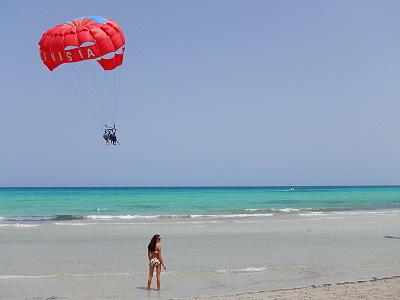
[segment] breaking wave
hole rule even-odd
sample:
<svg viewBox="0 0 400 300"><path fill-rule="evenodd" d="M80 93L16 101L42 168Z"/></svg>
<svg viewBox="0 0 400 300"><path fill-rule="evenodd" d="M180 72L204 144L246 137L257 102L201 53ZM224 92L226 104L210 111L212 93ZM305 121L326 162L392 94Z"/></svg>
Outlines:
<svg viewBox="0 0 400 300"><path fill-rule="evenodd" d="M265 267L245 267L247 268L233 269L225 269L215 271L218 273L247 273L262 272L267 270L267 268Z"/></svg>
<svg viewBox="0 0 400 300"><path fill-rule="evenodd" d="M388 215L400 213L399 209L375 209L325 208L246 208L238 211L238 213L200 214L157 214L153 215L123 214L118 215L108 214L75 215L25 216L0 216L0 226L9 226L10 222L14 227L33 227L37 225L22 224L20 223L35 222L55 222L56 225L65 225L71 221L116 221L120 220L129 221L147 221L158 220L179 219L178 223L185 219L194 221L205 219L209 222L217 222L221 220L239 219L241 220L270 217L277 215L295 215L301 217L315 217L326 216L335 217L339 216L366 215L370 216L377 215ZM76 222L76 225L83 225L86 223Z"/></svg>

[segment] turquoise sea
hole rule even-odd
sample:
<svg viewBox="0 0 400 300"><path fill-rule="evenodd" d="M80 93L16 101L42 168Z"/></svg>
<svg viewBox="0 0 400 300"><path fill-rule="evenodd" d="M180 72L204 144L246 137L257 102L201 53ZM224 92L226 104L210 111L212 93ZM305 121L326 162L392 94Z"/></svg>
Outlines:
<svg viewBox="0 0 400 300"><path fill-rule="evenodd" d="M386 210L400 209L400 186L353 186L351 187L175 187L119 188L0 188L0 221L30 221L94 219L98 220L121 219L146 219L182 217L240 217L285 214L319 214L327 212L341 212L364 211L370 212Z"/></svg>

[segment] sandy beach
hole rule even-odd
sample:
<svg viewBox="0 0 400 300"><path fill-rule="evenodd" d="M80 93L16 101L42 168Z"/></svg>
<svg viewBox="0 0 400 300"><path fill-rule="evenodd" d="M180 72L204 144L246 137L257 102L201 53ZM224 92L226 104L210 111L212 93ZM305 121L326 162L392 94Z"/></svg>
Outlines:
<svg viewBox="0 0 400 300"><path fill-rule="evenodd" d="M274 299L278 300L301 299L325 299L329 300L338 299L400 299L400 275L387 278L374 278L370 280L363 280L352 282L341 282L333 284L326 284L319 286L314 285L307 287L288 289L284 289L246 293L234 295L218 296L203 298L195 298L206 300L206 299L221 300L229 299L238 300L255 300Z"/></svg>
<svg viewBox="0 0 400 300"><path fill-rule="evenodd" d="M237 218L177 218L143 221L87 221L3 223L0 229L0 298L5 300L24 299L194 299L198 297L208 299L354 299L399 299L399 280L400 270L399 212L389 210L379 213L362 212L323 214L287 215ZM167 270L162 273L162 288L160 292L146 290L145 283L147 270L146 249L149 238L155 233L160 233L163 238L162 243Z"/></svg>

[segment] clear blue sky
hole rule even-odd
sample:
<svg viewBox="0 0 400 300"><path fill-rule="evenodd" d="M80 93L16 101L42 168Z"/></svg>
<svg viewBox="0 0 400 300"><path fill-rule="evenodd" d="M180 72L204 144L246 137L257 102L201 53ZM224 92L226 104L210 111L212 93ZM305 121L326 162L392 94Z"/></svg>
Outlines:
<svg viewBox="0 0 400 300"><path fill-rule="evenodd" d="M400 17L400 1L392 1L106 1L15 1L1 0L0 58L1 108L0 186L176 186L199 185L323 185L400 184ZM106 147L101 139L102 128L84 104L74 99L64 82L55 79L40 61L37 43L44 31L55 25L82 15L100 15L117 20L126 34L127 46L120 95L119 130L121 145L116 148Z"/></svg>

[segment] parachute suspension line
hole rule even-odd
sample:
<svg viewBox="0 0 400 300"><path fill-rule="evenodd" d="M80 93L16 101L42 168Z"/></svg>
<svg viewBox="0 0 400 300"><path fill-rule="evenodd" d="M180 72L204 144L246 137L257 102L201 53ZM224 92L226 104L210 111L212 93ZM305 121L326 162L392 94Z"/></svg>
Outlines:
<svg viewBox="0 0 400 300"><path fill-rule="evenodd" d="M109 114L110 120L112 123L116 123L114 122L113 111L113 100L112 96L113 94L113 90L112 81L114 73L114 70L109 70L104 72L106 76L107 88L107 100L108 98L107 105L108 103L107 107Z"/></svg>
<svg viewBox="0 0 400 300"><path fill-rule="evenodd" d="M87 88L82 80L78 80L76 74L74 74L74 69L72 65L72 64L65 67L65 71L62 74L65 72L65 76L67 77L71 87L75 94L82 100L86 100L88 96L87 95ZM99 116L99 115L96 111L96 115ZM94 110L92 106L88 103L92 108Z"/></svg>
<svg viewBox="0 0 400 300"><path fill-rule="evenodd" d="M111 93L112 94L111 98L112 96L111 106L112 104L112 121L115 125L115 74L116 70L112 70L111 73L112 71L111 77L112 81L112 85L113 85Z"/></svg>
<svg viewBox="0 0 400 300"><path fill-rule="evenodd" d="M115 101L115 121L117 122L118 111L119 105L119 97L120 91L121 73L121 69L120 71L118 67L118 69L116 75L116 85L115 92L116 96Z"/></svg>
<svg viewBox="0 0 400 300"><path fill-rule="evenodd" d="M90 103L87 99L95 98L90 94L94 92L92 91L93 87L89 84L87 77L84 71L84 66L78 66L81 68L77 69L75 65L72 64L68 67L70 67L69 72L74 73L72 77L75 83L76 81L79 86L80 86L79 94L81 94Z"/></svg>
<svg viewBox="0 0 400 300"><path fill-rule="evenodd" d="M98 89L101 93L101 99L103 99L103 106L102 106L108 118L107 117L107 122L112 122L112 116L111 112L110 103L112 99L110 99L110 76L113 75L109 73L113 71L103 70L101 72L97 72L98 76L98 82L100 87Z"/></svg>
<svg viewBox="0 0 400 300"><path fill-rule="evenodd" d="M112 80L113 71L106 71L101 69L99 65L93 60L91 61L80 62L80 66L75 66L71 69L76 73L74 78L76 78L83 88L81 94L86 94L87 102L91 103L97 110L97 111L102 117L104 124L111 124L112 122L113 103L112 94L113 93Z"/></svg>
<svg viewBox="0 0 400 300"><path fill-rule="evenodd" d="M67 80L70 84L69 84L72 88L77 99L81 100L84 104L85 103L92 113L93 113L94 117L98 120L101 125L105 125L105 119L101 117L87 100L86 101L87 97L80 92L85 91L85 87L82 87L82 82L78 80L76 80L75 76L73 76L72 72L72 68L68 69L69 68L64 68L69 70L63 70L66 72L60 72ZM77 82L81 83L79 88Z"/></svg>
<svg viewBox="0 0 400 300"><path fill-rule="evenodd" d="M72 65L72 69L75 74L74 79L75 81L79 82L82 89L78 91L84 98L85 100L101 118L104 124L107 120L106 116L106 112L101 108L103 108L99 101L100 97L96 94L98 94L97 88L91 82L92 75L91 75L89 67L93 67L89 64L84 64L80 66L76 65Z"/></svg>
<svg viewBox="0 0 400 300"><path fill-rule="evenodd" d="M116 124L116 112L117 114L116 104L117 100L116 100L118 89L117 87L119 74L120 72L118 68L115 69L98 73L100 74L99 78L103 81L99 84L103 87L104 91L102 95L105 100L104 106L106 109L107 114L110 118L110 124Z"/></svg>
<svg viewBox="0 0 400 300"><path fill-rule="evenodd" d="M113 70L113 102L114 106L113 117L113 121L115 125L116 121L117 111L117 83L119 71L118 67L117 69Z"/></svg>
<svg viewBox="0 0 400 300"><path fill-rule="evenodd" d="M103 70L100 67L94 60L81 62L79 65L72 64L68 64L61 66L62 70L59 74L67 78L69 85L73 91L74 95L87 106L96 118L103 126L112 127L116 125L118 108L120 78L120 71L118 68L109 71Z"/></svg>
<svg viewBox="0 0 400 300"><path fill-rule="evenodd" d="M83 65L79 68L83 74L84 83L86 84L88 93L90 98L89 99L93 98L92 103L97 103L94 105L100 109L104 118L107 122L107 109L106 105L107 101L103 91L104 87L96 81L96 76L99 72L99 66L93 61L88 61L81 64ZM78 75L79 79L79 72Z"/></svg>
<svg viewBox="0 0 400 300"><path fill-rule="evenodd" d="M99 102L103 103L102 104L102 107L107 117L107 122L110 122L110 113L109 104L110 100L108 95L109 91L109 86L108 88L109 83L108 76L108 71L101 70L101 72L96 71L98 72L94 73L97 74L96 81L96 88L100 95L99 96Z"/></svg>
<svg viewBox="0 0 400 300"><path fill-rule="evenodd" d="M87 91L86 87L83 85L81 81L75 79L77 78L73 76L71 78L71 72L65 72L69 77L69 82L70 80L72 87L73 85L73 90L78 99L82 101L90 110L99 122L99 123L104 124L105 122L105 118L98 112L96 110L93 106L88 99L90 99L90 96L88 92L84 92L82 91ZM76 82L80 82L81 84L76 85ZM80 87L77 86L79 85Z"/></svg>

